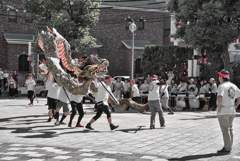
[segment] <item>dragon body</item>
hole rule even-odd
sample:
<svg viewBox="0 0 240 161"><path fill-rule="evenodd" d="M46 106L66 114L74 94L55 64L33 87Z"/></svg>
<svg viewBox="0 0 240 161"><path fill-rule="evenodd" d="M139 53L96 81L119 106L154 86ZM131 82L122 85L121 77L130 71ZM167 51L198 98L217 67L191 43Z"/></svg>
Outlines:
<svg viewBox="0 0 240 161"><path fill-rule="evenodd" d="M45 75L49 71L51 72L58 85L63 87L71 93L75 95L85 95L88 91L89 85L93 92L97 92L97 89L92 81L94 76L105 74L108 72L107 69L110 63L106 59L102 59L92 55L89 56L85 59L72 59L70 49L70 45L54 28L52 32L49 28L47 33L42 31L38 37L38 44L43 51L46 59L43 64L39 65L39 68L45 72ZM145 112L149 110L148 104L141 105L129 99L120 99L119 104L121 108L131 108L140 112ZM66 72L60 65L60 60L63 65L67 70L72 71L79 77L81 77L86 80L83 84L79 85L71 76L71 75ZM110 101L111 104L115 104L111 98Z"/></svg>

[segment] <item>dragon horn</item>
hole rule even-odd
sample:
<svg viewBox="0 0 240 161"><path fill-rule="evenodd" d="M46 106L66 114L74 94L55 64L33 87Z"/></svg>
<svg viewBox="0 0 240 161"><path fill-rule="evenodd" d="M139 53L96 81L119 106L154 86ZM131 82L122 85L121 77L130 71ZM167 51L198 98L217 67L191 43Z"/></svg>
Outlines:
<svg viewBox="0 0 240 161"><path fill-rule="evenodd" d="M49 32L55 37L57 37L56 34L53 33L48 27L49 26L46 26L48 31Z"/></svg>

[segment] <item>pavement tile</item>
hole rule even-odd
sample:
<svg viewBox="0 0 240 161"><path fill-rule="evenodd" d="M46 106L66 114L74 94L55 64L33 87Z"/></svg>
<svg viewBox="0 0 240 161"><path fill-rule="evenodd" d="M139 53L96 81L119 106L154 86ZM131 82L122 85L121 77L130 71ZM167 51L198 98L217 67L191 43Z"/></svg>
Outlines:
<svg viewBox="0 0 240 161"><path fill-rule="evenodd" d="M18 158L19 157L3 157L5 158L0 158L2 160L6 160L4 161L9 160L14 160Z"/></svg>
<svg viewBox="0 0 240 161"><path fill-rule="evenodd" d="M142 156L141 159L148 159L152 160L158 158L155 156Z"/></svg>
<svg viewBox="0 0 240 161"><path fill-rule="evenodd" d="M71 156L56 156L58 157L54 157L54 159L61 159L59 160L67 159L71 158Z"/></svg>

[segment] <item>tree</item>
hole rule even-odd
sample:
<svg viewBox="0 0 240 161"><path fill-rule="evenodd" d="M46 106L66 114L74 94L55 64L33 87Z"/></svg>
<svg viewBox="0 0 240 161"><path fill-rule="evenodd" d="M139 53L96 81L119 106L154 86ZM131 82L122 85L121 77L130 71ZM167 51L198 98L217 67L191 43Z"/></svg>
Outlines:
<svg viewBox="0 0 240 161"><path fill-rule="evenodd" d="M221 59L220 56L223 55L224 61L224 68L228 70L232 74L233 73L232 69L234 65L239 62L234 62L230 63L230 59L228 49L229 44L239 37L240 33L240 0L196 0L192 1L186 0L170 0L168 4L168 9L170 13L173 13L176 19L176 26L181 19L181 27L179 27L173 37L181 39L187 44L191 46L196 49L199 53L202 48L207 48L216 49L222 51L217 53L219 59Z"/></svg>
<svg viewBox="0 0 240 161"><path fill-rule="evenodd" d="M71 50L77 52L84 52L88 49L95 46L95 39L89 35L89 29L93 26L98 22L99 10L100 1L84 0L25 0L24 6L27 12L30 12L33 18L33 22L39 32L43 30L46 31L46 27L47 25L50 29L54 27L62 36L68 40L71 46ZM38 53L42 51L40 49L37 44L37 43L33 43L33 51Z"/></svg>
<svg viewBox="0 0 240 161"><path fill-rule="evenodd" d="M146 46L144 49L144 53L141 60L141 67L143 70L145 74L157 74L162 76L166 75L164 73L170 70L174 70L175 75L183 74L183 72L187 70L186 65L188 61L191 57L193 52L193 49L189 48L183 48L176 46L156 46L152 45L154 46Z"/></svg>

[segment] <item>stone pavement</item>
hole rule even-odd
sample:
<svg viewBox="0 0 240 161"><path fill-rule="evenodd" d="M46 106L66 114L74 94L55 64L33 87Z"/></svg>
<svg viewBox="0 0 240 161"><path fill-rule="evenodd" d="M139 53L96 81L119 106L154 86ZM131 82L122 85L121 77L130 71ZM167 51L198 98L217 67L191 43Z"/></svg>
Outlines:
<svg viewBox="0 0 240 161"><path fill-rule="evenodd" d="M166 127L161 129L156 115L156 129L152 130L149 129L150 114L146 113L142 114L134 111L126 112L122 109L116 109L116 113L112 113L113 123L120 126L114 131L110 131L105 114L96 122L92 125L95 130L91 131L84 128L68 128L67 125L54 126L54 121L50 122L46 122L48 117L47 112L46 99L39 97L39 103L34 102L34 106L27 106L29 100L24 97L13 99L0 99L0 160L30 160L34 161L51 160L112 160L155 160L153 161L173 160L240 160L240 126L238 122L240 121L239 112L234 121L234 146L231 154L221 156L216 154L216 150L222 148L223 143L222 136L215 112L189 112L187 111L177 112L173 115L169 115L165 112ZM93 108L93 104L84 104L84 109L86 113L81 123L85 126L94 115ZM78 115L76 115L72 124L75 125L77 120ZM66 124L69 120L69 115L65 120Z"/></svg>

